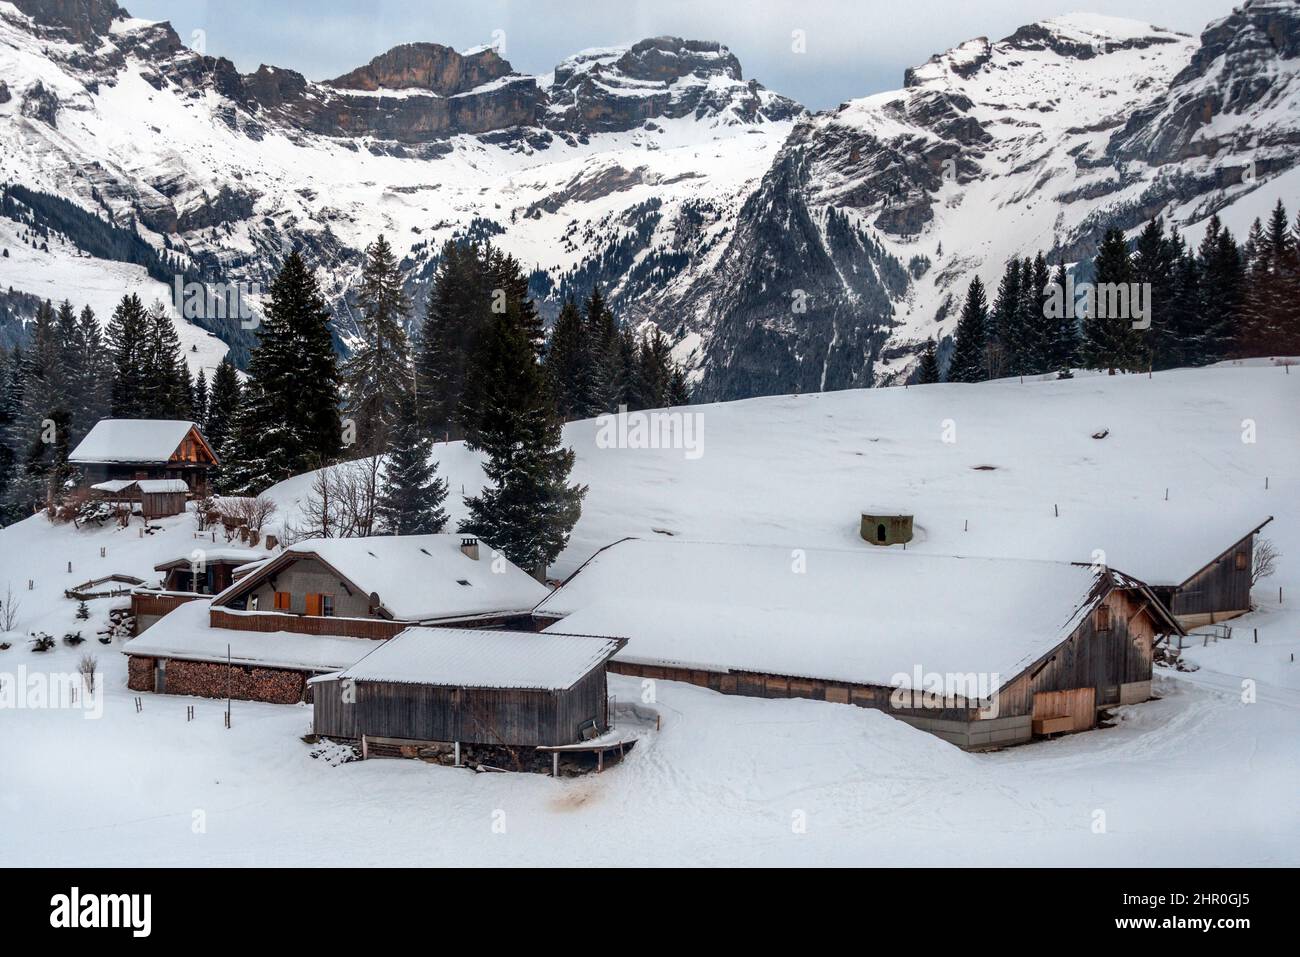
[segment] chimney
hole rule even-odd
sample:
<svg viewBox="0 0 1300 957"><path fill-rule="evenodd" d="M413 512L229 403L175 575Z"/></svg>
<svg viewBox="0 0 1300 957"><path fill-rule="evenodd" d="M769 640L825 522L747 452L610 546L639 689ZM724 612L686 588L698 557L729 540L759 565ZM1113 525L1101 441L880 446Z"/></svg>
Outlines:
<svg viewBox="0 0 1300 957"><path fill-rule="evenodd" d="M468 537L462 539L460 549L464 555L475 561L479 560L479 544L477 538Z"/></svg>

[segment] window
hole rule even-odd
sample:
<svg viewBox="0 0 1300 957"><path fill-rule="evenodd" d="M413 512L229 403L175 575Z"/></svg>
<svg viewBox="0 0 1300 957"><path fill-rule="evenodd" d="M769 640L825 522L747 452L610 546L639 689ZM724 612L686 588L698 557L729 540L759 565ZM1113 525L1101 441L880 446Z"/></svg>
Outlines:
<svg viewBox="0 0 1300 957"><path fill-rule="evenodd" d="M461 579L457 581L459 585L467 587L471 586L471 582L467 580Z"/></svg>
<svg viewBox="0 0 1300 957"><path fill-rule="evenodd" d="M877 541L882 543L887 540L887 532L885 524L879 523L877 527Z"/></svg>
<svg viewBox="0 0 1300 957"><path fill-rule="evenodd" d="M1247 566L1247 556L1245 551L1237 551L1235 557L1235 566L1238 571L1246 570Z"/></svg>
<svg viewBox="0 0 1300 957"><path fill-rule="evenodd" d="M306 615L311 616L334 616L334 598L333 594L313 593L306 597Z"/></svg>
<svg viewBox="0 0 1300 957"><path fill-rule="evenodd" d="M1100 605L1097 610L1096 627L1098 631L1109 631L1111 628L1111 610L1109 606L1105 605Z"/></svg>
<svg viewBox="0 0 1300 957"><path fill-rule="evenodd" d="M274 594L274 609L278 611L286 611L291 610L291 596L289 592L276 591Z"/></svg>

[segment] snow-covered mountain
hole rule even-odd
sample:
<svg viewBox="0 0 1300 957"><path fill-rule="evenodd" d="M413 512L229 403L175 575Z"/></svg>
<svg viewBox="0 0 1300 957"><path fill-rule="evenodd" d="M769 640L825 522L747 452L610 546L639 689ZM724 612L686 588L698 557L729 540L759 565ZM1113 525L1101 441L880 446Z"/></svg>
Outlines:
<svg viewBox="0 0 1300 957"><path fill-rule="evenodd" d="M714 399L893 382L907 374L920 341L952 332L956 300L974 273L994 283L1008 255L1042 249L1077 261L1111 222L1129 228L1162 211L1188 232L1218 207L1235 231L1294 186L1300 5L1294 0L1253 0L1194 38L1125 20L1077 15L1032 24L999 41L971 40L907 72L904 87L815 115L746 77L734 55L722 44L666 37L576 54L542 77L520 74L491 47L460 52L430 42L401 45L342 76L319 83L273 65L242 75L230 61L187 48L170 25L133 19L111 0L0 0L0 181L54 194L115 225L114 241L88 245L78 225L23 209L26 225L0 217L0 245L26 247L21 258L0 259L0 288L80 301L123 280L165 297L168 269L113 261L135 232L172 268L194 278L268 285L277 259L292 246L303 248L332 299L343 346L354 329L348 297L365 244L384 231L402 256L417 300L432 273L440 243L454 235L489 237L534 270L533 288L547 310L601 282L626 317L661 326L693 369L700 397ZM206 357L247 349L252 335L235 320L199 319ZM55 224L49 253L30 244L33 221Z"/></svg>

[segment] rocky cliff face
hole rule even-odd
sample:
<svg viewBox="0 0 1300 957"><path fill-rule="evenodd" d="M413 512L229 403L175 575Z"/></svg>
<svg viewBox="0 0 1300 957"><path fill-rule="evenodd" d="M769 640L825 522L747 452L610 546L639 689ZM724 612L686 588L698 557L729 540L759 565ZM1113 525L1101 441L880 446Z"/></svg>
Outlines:
<svg viewBox="0 0 1300 957"><path fill-rule="evenodd" d="M552 103L546 124L558 129L593 131L626 131L657 118L719 117L730 123L788 120L802 111L797 103L768 91L755 81L744 81L738 59L722 44L660 37L641 41L626 49L591 51L566 60L557 66L549 93Z"/></svg>
<svg viewBox="0 0 1300 957"><path fill-rule="evenodd" d="M949 336L971 277L995 287L1007 258L1040 250L1071 263L1089 256L1105 227L1134 228L1159 213L1193 240L1205 217L1294 197L1300 141L1300 2L1251 0L1195 38L1125 20L1080 14L1029 25L1000 40L971 39L905 72L903 87L814 115L745 76L736 57L722 44L664 36L574 55L545 77L520 75L493 49L460 52L432 43L407 43L325 83L273 65L243 74L228 60L187 50L169 24L132 21L110 0L20 0L0 7L0 179L62 196L183 259L188 270L213 280L269 282L276 262L292 246L305 251L331 298L342 343L353 334L351 294L364 245L383 231L399 250L417 303L448 237L492 238L534 270L533 288L545 313L598 283L630 321L661 326L692 368L701 399L903 382L924 340Z"/></svg>
<svg viewBox="0 0 1300 957"><path fill-rule="evenodd" d="M501 58L494 49L484 48L463 56L452 48L432 43L413 43L398 46L371 60L369 64L330 81L326 85L341 89L373 92L381 90L418 90L446 97L455 96L512 73L511 65Z"/></svg>

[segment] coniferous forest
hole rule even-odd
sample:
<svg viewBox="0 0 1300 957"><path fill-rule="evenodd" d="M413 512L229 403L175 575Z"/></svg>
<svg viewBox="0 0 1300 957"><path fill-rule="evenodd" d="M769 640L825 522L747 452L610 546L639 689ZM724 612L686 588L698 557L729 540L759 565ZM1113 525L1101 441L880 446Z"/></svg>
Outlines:
<svg viewBox="0 0 1300 957"><path fill-rule="evenodd" d="M575 454L561 444L563 422L614 411L688 404L690 389L662 333L639 337L614 314L598 287L564 306L549 338L519 262L483 240L447 241L425 303L409 302L398 261L383 235L368 247L356 292L358 334L347 357L338 357L330 329L330 314L309 263L296 251L286 256L272 285L245 371L237 370L228 357L210 374L191 375L167 307L124 295L104 329L89 307L78 311L72 302L39 304L28 342L0 355L0 506L5 524L45 508L53 513L78 485L67 456L100 418L179 419L198 422L222 462L215 485L225 495L254 496L290 476L345 464L334 476L321 472L309 512L318 518L301 535L419 534L446 530L448 485L437 471L435 443L462 440L484 455L489 486L465 498L469 513L459 530L481 536L522 567L542 569L561 552L580 513L585 488L569 482ZM364 500L349 522L331 514L344 497Z"/></svg>
<svg viewBox="0 0 1300 957"><path fill-rule="evenodd" d="M978 277L971 282L962 305L946 374L947 382L972 382L1007 376L1036 375L1078 368L1133 372L1205 365L1228 359L1300 353L1300 215L1292 224L1280 200L1266 223L1256 220L1243 244L1212 215L1201 242L1193 249L1160 219L1151 220L1132 243L1114 228L1106 233L1088 268L1091 287L1113 284L1143 289L1145 318L1137 322L1132 302L1122 315L1103 315L1106 309L1090 308L1063 264L1049 264L1042 255L1009 260L992 298ZM920 382L939 381L932 349L925 350L914 379Z"/></svg>

